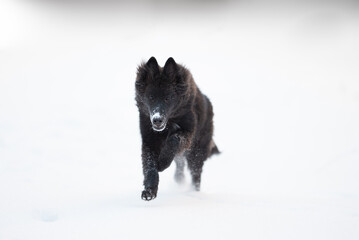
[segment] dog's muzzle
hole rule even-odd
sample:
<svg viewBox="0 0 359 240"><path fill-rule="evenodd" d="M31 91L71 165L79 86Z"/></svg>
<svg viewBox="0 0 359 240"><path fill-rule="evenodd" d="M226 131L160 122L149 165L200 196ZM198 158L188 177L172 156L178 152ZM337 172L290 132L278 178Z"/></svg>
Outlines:
<svg viewBox="0 0 359 240"><path fill-rule="evenodd" d="M157 112L152 115L151 116L151 121L153 130L158 131L163 131L165 129L166 125L166 121L165 117L161 115Z"/></svg>

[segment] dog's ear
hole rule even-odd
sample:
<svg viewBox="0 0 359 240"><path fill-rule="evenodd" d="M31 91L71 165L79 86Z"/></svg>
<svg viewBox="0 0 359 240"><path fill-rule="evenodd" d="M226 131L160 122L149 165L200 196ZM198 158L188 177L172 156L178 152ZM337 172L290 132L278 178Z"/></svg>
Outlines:
<svg viewBox="0 0 359 240"><path fill-rule="evenodd" d="M136 86L136 90L142 92L144 89L145 85L145 81L147 73L146 68L144 63L143 63L137 67L137 73L135 85Z"/></svg>
<svg viewBox="0 0 359 240"><path fill-rule="evenodd" d="M166 62L164 67L163 70L164 74L170 77L173 77L177 71L178 66L177 65L177 64L173 58L171 56Z"/></svg>
<svg viewBox="0 0 359 240"><path fill-rule="evenodd" d="M147 69L153 73L155 73L159 72L159 66L156 59L154 59L156 58L152 56L148 61L147 60L146 67L149 68Z"/></svg>
<svg viewBox="0 0 359 240"><path fill-rule="evenodd" d="M171 56L166 62L164 67L163 70L164 74L165 74L170 82L172 82L175 87L176 92L181 95L186 93L185 92L187 91L188 87L187 82L188 74L186 69L182 66L177 64L174 59Z"/></svg>
<svg viewBox="0 0 359 240"><path fill-rule="evenodd" d="M144 62L138 66L137 71L136 85L136 89L140 91L143 91L147 81L151 78L151 77L159 72L159 66L156 59L153 57L152 57L146 62L148 63L144 63Z"/></svg>

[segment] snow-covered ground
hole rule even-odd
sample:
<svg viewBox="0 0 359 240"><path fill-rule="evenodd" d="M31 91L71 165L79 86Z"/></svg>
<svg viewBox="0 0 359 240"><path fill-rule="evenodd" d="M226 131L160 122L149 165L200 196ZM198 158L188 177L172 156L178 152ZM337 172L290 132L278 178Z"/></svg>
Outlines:
<svg viewBox="0 0 359 240"><path fill-rule="evenodd" d="M46 4L41 1L2 0L0 9L0 239L215 239L359 239L359 6L354 4L321 3L306 5L275 3L254 4L228 1L218 4L214 1L206 5L170 4L163 7L161 1L148 2L141 5L122 4L116 5L66 5ZM158 198L150 202L141 201L142 177L138 114L134 99L134 82L137 64L154 55L162 65L170 55L190 69L202 91L212 100L215 113L215 140L222 153L206 162L203 175L202 192L190 191L188 175L185 186L177 186L173 179L174 165L161 174Z"/></svg>

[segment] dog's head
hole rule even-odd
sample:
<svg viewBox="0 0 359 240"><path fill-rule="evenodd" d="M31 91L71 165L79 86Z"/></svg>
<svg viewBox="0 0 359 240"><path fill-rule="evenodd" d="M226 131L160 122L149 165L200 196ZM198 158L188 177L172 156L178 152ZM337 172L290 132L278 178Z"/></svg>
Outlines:
<svg viewBox="0 0 359 240"><path fill-rule="evenodd" d="M188 71L183 67L175 62L173 58L169 58L166 62L164 67L162 68L158 65L157 60L152 56L147 63L141 64L138 68L136 82L136 100L140 111L149 117L154 131L163 131L166 127L168 120L172 117L183 102L188 90Z"/></svg>

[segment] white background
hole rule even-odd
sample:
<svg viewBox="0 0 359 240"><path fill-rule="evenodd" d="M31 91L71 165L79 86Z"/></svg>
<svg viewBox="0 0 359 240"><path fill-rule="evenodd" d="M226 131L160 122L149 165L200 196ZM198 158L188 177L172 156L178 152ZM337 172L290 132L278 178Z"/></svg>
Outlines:
<svg viewBox="0 0 359 240"><path fill-rule="evenodd" d="M359 239L359 6L350 1L302 3L231 1L190 2L143 1L137 4L84 2L76 4L40 1L2 0L0 4L0 239L235 239ZM137 110L134 99L134 84L137 64L154 56L162 66L169 56L189 68L202 91L211 99L215 114L215 140L222 154L207 161L204 168L201 193L191 192L189 178L184 186L177 186L173 181L174 165L161 174L158 198L148 203L139 199L142 188L141 147Z"/></svg>

